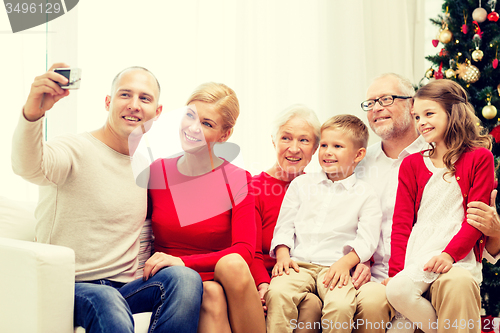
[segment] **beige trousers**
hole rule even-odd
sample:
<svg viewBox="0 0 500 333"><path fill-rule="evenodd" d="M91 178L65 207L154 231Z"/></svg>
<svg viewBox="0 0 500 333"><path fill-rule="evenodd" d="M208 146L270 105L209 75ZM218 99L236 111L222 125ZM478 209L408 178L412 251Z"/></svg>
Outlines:
<svg viewBox="0 0 500 333"><path fill-rule="evenodd" d="M437 313L438 319L438 333L479 333L481 328L480 325L480 294L479 287L469 272L463 268L457 267L453 267L449 272L440 275L438 279L433 282L425 297L430 300ZM370 282L361 287L358 291L357 300L357 310L354 318L355 330L352 332L361 333L382 333L386 330L376 329L373 325L369 327L368 323L384 322L385 324L394 317L394 311L387 301L385 294L385 287L379 283L377 286L367 286L374 283ZM365 325L357 325L361 320L364 320ZM418 329L416 332L422 332Z"/></svg>
<svg viewBox="0 0 500 333"><path fill-rule="evenodd" d="M316 294L312 293L307 293L305 297L298 306L298 321L295 328L293 332L296 333L320 333L321 329L320 325L323 303Z"/></svg>
<svg viewBox="0 0 500 333"><path fill-rule="evenodd" d="M438 333L481 333L480 318L480 290L478 285L474 280L470 272L465 269L458 267L452 267L450 271L439 276L437 280L433 282L426 296L431 302L435 309L438 317ZM417 332L422 332L418 329Z"/></svg>
<svg viewBox="0 0 500 333"><path fill-rule="evenodd" d="M387 323L391 321L395 314L394 310L387 300L385 290L385 286L380 283L374 282L369 282L361 286L357 291L357 306L354 318L354 323L355 327L352 332L355 333L385 333L386 329Z"/></svg>
<svg viewBox="0 0 500 333"><path fill-rule="evenodd" d="M300 269L298 273L291 269L289 275L285 274L272 279L268 290L265 296L268 309L267 316L267 333L290 333L297 328L298 308L299 303L306 297L307 293L317 293L323 303L321 322L316 323L321 327L323 333L334 332L351 332L352 326L352 320L356 307L356 292L351 282L347 285L341 288L336 287L332 290L325 288L322 282L330 267L322 266L308 263L298 262Z"/></svg>

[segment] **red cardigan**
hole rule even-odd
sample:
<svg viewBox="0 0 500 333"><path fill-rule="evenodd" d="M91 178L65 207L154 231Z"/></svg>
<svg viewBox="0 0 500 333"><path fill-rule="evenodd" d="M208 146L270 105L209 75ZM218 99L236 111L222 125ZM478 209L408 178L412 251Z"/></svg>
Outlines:
<svg viewBox="0 0 500 333"><path fill-rule="evenodd" d="M256 250L255 256L250 268L253 277L257 286L263 283L270 283L270 279L272 269L276 263L276 259L269 257L269 252L274 230L283 200L287 189L291 182L283 181L277 179L262 171L260 174L253 177L252 182L252 190L255 195L255 216L257 233Z"/></svg>
<svg viewBox="0 0 500 333"><path fill-rule="evenodd" d="M239 253L250 266L254 255L256 235L254 211L254 197L249 189L250 174L226 161L212 172L200 176L192 177L183 175L178 171L176 166L178 158L156 160L150 167L149 198L152 211L151 219L154 237L154 249L158 252L162 252L179 257L184 261L185 265L199 272L204 281L213 279L215 266L219 259L230 253Z"/></svg>
<svg viewBox="0 0 500 333"><path fill-rule="evenodd" d="M391 240L391 257L389 261L389 276L392 277L404 268L405 255L408 240L413 226L416 222L419 207L424 189L432 174L426 167L421 153L417 153L404 158L399 173L399 182L394 213ZM489 204L491 191L493 190L494 178L494 165L492 152L484 148L477 149L463 153L455 164L456 171L454 176L457 180L463 195L463 204L465 216L468 202L479 201ZM485 237L480 231L468 224L465 217L460 230L452 239L443 251L451 255L456 262L464 258L473 247L477 262L481 261L485 243Z"/></svg>

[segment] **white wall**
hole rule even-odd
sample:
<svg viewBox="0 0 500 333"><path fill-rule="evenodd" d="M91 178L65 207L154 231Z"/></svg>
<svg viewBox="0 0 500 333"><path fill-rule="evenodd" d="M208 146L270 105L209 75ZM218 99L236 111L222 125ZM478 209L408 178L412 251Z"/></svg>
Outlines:
<svg viewBox="0 0 500 333"><path fill-rule="evenodd" d="M424 18L425 2L441 2L436 0L356 0L348 1L326 0L270 0L151 1L108 1L84 0L70 12L43 27L30 29L28 33L0 34L0 45L8 45L11 53L1 55L2 78L13 77L12 81L2 79L2 100L7 100L8 129L1 134L6 144L2 151L0 195L26 196L25 183L11 174L9 162L11 133L33 78L45 71L45 51L47 47L47 62L64 61L83 70L81 87L48 113L48 138L66 132L90 131L102 126L107 115L104 109L104 100L114 75L122 69L132 65L144 66L156 74L162 86L161 102L165 112L182 107L195 86L208 81L223 82L235 90L240 100L241 112L231 141L240 145L245 166L253 174L270 167L275 157L270 138L270 122L276 113L293 103L303 103L316 110L321 122L336 114L351 113L366 121L366 116L359 106L371 78L384 72L397 72L418 83L424 72ZM10 29L0 15L1 31ZM370 143L378 139L373 134ZM48 29L49 33L36 33Z"/></svg>

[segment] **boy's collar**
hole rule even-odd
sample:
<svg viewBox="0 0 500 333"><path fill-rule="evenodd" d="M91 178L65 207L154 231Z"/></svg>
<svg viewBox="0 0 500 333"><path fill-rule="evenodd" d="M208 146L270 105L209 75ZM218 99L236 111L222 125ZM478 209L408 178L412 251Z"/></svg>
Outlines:
<svg viewBox="0 0 500 333"><path fill-rule="evenodd" d="M323 171L320 171L316 180L318 182L316 183L327 182L331 182L335 184L341 184L347 190L348 190L354 186L357 180L357 178L355 172L354 172L349 176L341 180L338 180L334 182L328 178L327 174Z"/></svg>

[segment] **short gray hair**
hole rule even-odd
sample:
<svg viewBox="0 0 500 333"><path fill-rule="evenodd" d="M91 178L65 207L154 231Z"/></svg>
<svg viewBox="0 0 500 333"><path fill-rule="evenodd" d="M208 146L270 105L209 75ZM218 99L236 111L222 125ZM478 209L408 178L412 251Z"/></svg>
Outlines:
<svg viewBox="0 0 500 333"><path fill-rule="evenodd" d="M314 133L313 133L315 141L314 146L316 148L318 147L320 140L320 131L321 125L317 116L315 112L304 105L300 104L294 104L279 113L272 123L272 136L273 142L277 142L276 141L280 128L293 118L298 118L303 120L307 122L313 129Z"/></svg>
<svg viewBox="0 0 500 333"><path fill-rule="evenodd" d="M399 85L398 86L401 94L405 96L409 96L413 97L415 94L415 89L409 79L398 74L394 73L385 73L383 74L378 76L373 79L371 84L378 80L386 77L390 77L394 78L399 81ZM412 99L407 99L405 104L408 111L411 108L413 104Z"/></svg>

